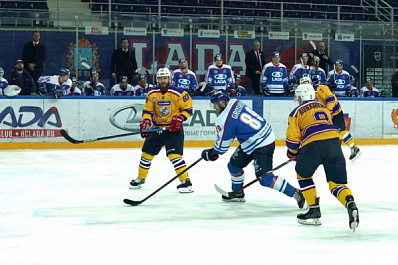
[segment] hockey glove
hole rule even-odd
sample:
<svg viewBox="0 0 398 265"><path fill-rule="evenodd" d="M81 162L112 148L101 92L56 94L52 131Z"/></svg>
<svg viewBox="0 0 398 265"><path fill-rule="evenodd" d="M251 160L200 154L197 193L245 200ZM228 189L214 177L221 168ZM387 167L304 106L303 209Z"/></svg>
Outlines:
<svg viewBox="0 0 398 265"><path fill-rule="evenodd" d="M288 84L287 90L289 93L293 93L294 91L294 84L290 84L289 86Z"/></svg>
<svg viewBox="0 0 398 265"><path fill-rule="evenodd" d="M236 90L232 89L229 91L229 96L236 96Z"/></svg>
<svg viewBox="0 0 398 265"><path fill-rule="evenodd" d="M295 161L297 161L297 157L298 153L295 154L293 153L289 150L287 150L287 156L290 160Z"/></svg>
<svg viewBox="0 0 398 265"><path fill-rule="evenodd" d="M179 115L174 115L176 116L173 116L170 127L170 131L173 132L181 131L183 127L183 124L184 120L183 116Z"/></svg>
<svg viewBox="0 0 398 265"><path fill-rule="evenodd" d="M270 96L270 94L269 90L267 86L263 86L262 88L264 96L265 95L266 96Z"/></svg>
<svg viewBox="0 0 398 265"><path fill-rule="evenodd" d="M331 84L330 87L331 92L334 94L335 94L335 91L337 87L337 84Z"/></svg>
<svg viewBox="0 0 398 265"><path fill-rule="evenodd" d="M151 137L152 133L145 133L145 131L146 131L151 128L152 125L150 120L147 119L140 121L139 127L140 125L140 131L144 132L142 133L141 132L141 137L147 139Z"/></svg>
<svg viewBox="0 0 398 265"><path fill-rule="evenodd" d="M57 99L63 96L63 94L64 96L63 91L55 91L53 95L55 99L56 97Z"/></svg>
<svg viewBox="0 0 398 265"><path fill-rule="evenodd" d="M346 90L346 97L352 97L352 93L351 90Z"/></svg>
<svg viewBox="0 0 398 265"><path fill-rule="evenodd" d="M219 157L219 156L212 148L210 149L206 149L202 151L201 157L206 161L216 161Z"/></svg>

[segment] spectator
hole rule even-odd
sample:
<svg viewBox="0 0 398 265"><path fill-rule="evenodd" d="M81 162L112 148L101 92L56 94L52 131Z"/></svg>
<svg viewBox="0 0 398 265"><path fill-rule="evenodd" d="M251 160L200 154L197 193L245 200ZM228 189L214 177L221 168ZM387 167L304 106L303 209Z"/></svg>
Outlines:
<svg viewBox="0 0 398 265"><path fill-rule="evenodd" d="M56 98L60 98L62 96L66 95L68 90L70 90L71 85L72 87L72 82L69 78L70 73L68 69L62 67L59 71L59 75L49 76L43 76L39 77L38 82L39 87L38 90L40 95L43 95L52 96Z"/></svg>
<svg viewBox="0 0 398 265"><path fill-rule="evenodd" d="M106 94L105 91L105 86L97 80L99 80L99 75L97 71L93 70L90 75L90 80L83 83L82 88L83 95L90 96L103 96Z"/></svg>
<svg viewBox="0 0 398 265"><path fill-rule="evenodd" d="M286 66L280 62L281 57L279 52L275 51L272 55L272 61L265 65L262 71L261 80L261 84L263 92L265 96L283 96L287 94L288 78Z"/></svg>
<svg viewBox="0 0 398 265"><path fill-rule="evenodd" d="M360 93L362 97L371 97L369 98L379 97L380 95L379 90L373 86L372 80L369 77L366 81L365 86L361 88Z"/></svg>
<svg viewBox="0 0 398 265"><path fill-rule="evenodd" d="M134 94L135 96L139 96L146 97L149 91L153 86L152 84L148 84L147 78L146 75L142 74L141 74L139 78L139 84L134 87Z"/></svg>
<svg viewBox="0 0 398 265"><path fill-rule="evenodd" d="M77 81L75 77L71 77L70 79L72 83L71 87L66 91L65 95L74 96L80 96L82 93L80 88L78 87L77 86Z"/></svg>
<svg viewBox="0 0 398 265"><path fill-rule="evenodd" d="M320 58L317 56L313 56L312 64L310 68L309 75L310 78L314 84L317 84L322 85L326 83L326 75L325 71L321 68L319 66Z"/></svg>
<svg viewBox="0 0 398 265"><path fill-rule="evenodd" d="M44 44L40 40L40 32L34 31L32 35L32 41L25 43L23 50L22 61L23 59L25 69L29 72L33 79L35 83L38 89L38 81L39 77L43 74L43 65L46 58L46 48ZM38 93L38 91L35 92Z"/></svg>
<svg viewBox="0 0 398 265"><path fill-rule="evenodd" d="M8 86L8 82L4 77L3 79L4 71L2 67L0 67L0 95L3 95L3 90Z"/></svg>
<svg viewBox="0 0 398 265"><path fill-rule="evenodd" d="M334 94L338 97L346 97L351 95L350 75L347 71L343 70L343 62L340 60L336 60L334 70L329 71L328 74L327 81L327 85Z"/></svg>
<svg viewBox="0 0 398 265"><path fill-rule="evenodd" d="M195 73L189 70L188 68L187 61L183 58L179 60L180 69L176 69L173 74L171 82L171 85L177 86L177 87L181 88L186 91L192 96L194 96L198 95L197 90L198 86L196 77Z"/></svg>
<svg viewBox="0 0 398 265"><path fill-rule="evenodd" d="M122 76L126 76L130 80L131 84L133 84L136 68L137 70L137 64L135 54L133 50L129 48L129 41L124 37L121 41L121 47L115 50L112 55L111 62L111 67L112 77L119 81Z"/></svg>
<svg viewBox="0 0 398 265"><path fill-rule="evenodd" d="M32 77L29 73L29 72L24 69L24 64L22 60L17 60L15 64L15 70L11 72L8 78L9 85L16 85L21 88L19 95L37 95L36 92L36 86Z"/></svg>
<svg viewBox="0 0 398 265"><path fill-rule="evenodd" d="M357 87L356 86L356 81L354 77L355 76L350 75L350 79L351 91L351 96L354 97L359 97L359 92Z"/></svg>
<svg viewBox="0 0 398 265"><path fill-rule="evenodd" d="M236 75L235 78L235 89L231 90L229 94L229 96L247 96L247 92L245 88L246 87L241 86L241 77L240 75Z"/></svg>
<svg viewBox="0 0 398 265"><path fill-rule="evenodd" d="M392 97L398 97L398 70L397 72L393 74L391 79L392 85Z"/></svg>
<svg viewBox="0 0 398 265"><path fill-rule="evenodd" d="M308 60L308 56L307 53L302 53L299 64L294 65L289 75L289 92L293 92L297 87L299 84L300 79L303 77L309 76L310 67L307 64Z"/></svg>
<svg viewBox="0 0 398 265"><path fill-rule="evenodd" d="M110 93L111 96L134 96L134 90L132 85L128 84L128 79L126 76L122 76L120 79L120 83L118 84L116 84L111 88Z"/></svg>
<svg viewBox="0 0 398 265"><path fill-rule="evenodd" d="M229 85L229 89L233 89L235 88L235 84L234 75L232 70L230 66L226 64L223 64L223 58L221 54L217 54L214 58L215 64L209 66L208 69L206 76L206 82L208 87L210 91L208 92L212 92L212 90L222 90L226 91Z"/></svg>
<svg viewBox="0 0 398 265"><path fill-rule="evenodd" d="M171 75L169 68L160 68L155 76L159 85L152 89L147 96L145 105L142 114L142 119L140 123L140 131L145 132L140 135L145 139L143 147L138 169L138 177L134 179L130 182L130 189L134 189L141 188L146 179L154 157L159 154L160 150L165 146L166 155L173 166L176 174L177 174L181 183L176 187L180 193L189 193L193 192L192 184L189 178L186 164L182 156L184 148L184 137L183 122L190 118L193 114L192 99L183 89L170 85ZM164 130L151 134L146 131L152 127L157 128L169 128Z"/></svg>
<svg viewBox="0 0 398 265"><path fill-rule="evenodd" d="M251 51L247 52L245 57L246 71L246 76L250 78L252 81L252 90L248 93L251 94L261 95L260 86L260 79L261 73L266 61L264 53L260 50L260 42L258 41L254 41L253 44L253 48Z"/></svg>
<svg viewBox="0 0 398 265"><path fill-rule="evenodd" d="M314 56L318 56L320 59L319 67L323 69L326 72L328 72L328 66L326 65L332 66L333 64L333 63L326 51L326 47L324 42L319 42L316 50L311 53L311 57Z"/></svg>

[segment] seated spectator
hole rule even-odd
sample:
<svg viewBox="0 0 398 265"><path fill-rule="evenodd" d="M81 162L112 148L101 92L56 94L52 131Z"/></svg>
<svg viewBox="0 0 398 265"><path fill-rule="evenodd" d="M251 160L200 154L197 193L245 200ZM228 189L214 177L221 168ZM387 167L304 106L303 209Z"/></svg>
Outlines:
<svg viewBox="0 0 398 265"><path fill-rule="evenodd" d="M351 96L354 97L359 97L359 92L357 87L356 86L356 81L354 77L355 76L350 75L351 92Z"/></svg>
<svg viewBox="0 0 398 265"><path fill-rule="evenodd" d="M110 93L111 96L134 96L134 89L132 85L128 84L128 80L127 76L121 76L120 79L120 83L118 84L116 84L111 88Z"/></svg>
<svg viewBox="0 0 398 265"><path fill-rule="evenodd" d="M235 78L235 89L233 89L229 90L229 95L232 96L247 96L247 92L245 88L246 87L241 86L241 77L240 75L236 75Z"/></svg>
<svg viewBox="0 0 398 265"><path fill-rule="evenodd" d="M3 95L3 90L8 86L8 82L4 77L3 79L4 71L2 67L0 67L0 95Z"/></svg>
<svg viewBox="0 0 398 265"><path fill-rule="evenodd" d="M145 74L141 74L139 77L139 84L134 87L134 95L137 96L146 97L146 96L149 91L153 86L152 84L148 84L147 79Z"/></svg>
<svg viewBox="0 0 398 265"><path fill-rule="evenodd" d="M105 90L105 86L97 80L99 80L99 73L96 71L92 71L90 76L90 80L83 83L82 88L82 93L87 96L102 96L106 95Z"/></svg>
<svg viewBox="0 0 398 265"><path fill-rule="evenodd" d="M65 95L74 96L80 96L82 94L81 89L77 87L77 81L75 77L72 77L70 78L72 83L71 87L70 87L67 91Z"/></svg>
<svg viewBox="0 0 398 265"><path fill-rule="evenodd" d="M37 95L36 92L36 86L32 77L29 72L24 69L24 64L22 60L17 60L15 64L15 69L10 74L8 78L8 84L11 85L15 85L21 88L19 95Z"/></svg>
<svg viewBox="0 0 398 265"><path fill-rule="evenodd" d="M372 80L369 77L366 81L365 86L361 88L360 93L362 97L371 97L371 98L375 97L379 97L380 95L379 90L373 86Z"/></svg>
<svg viewBox="0 0 398 265"><path fill-rule="evenodd" d="M65 95L72 85L72 81L69 78L70 73L68 69L64 68L59 69L59 75L49 76L43 76L39 77L38 81L39 89L39 94L42 95L53 96L56 98L58 98Z"/></svg>

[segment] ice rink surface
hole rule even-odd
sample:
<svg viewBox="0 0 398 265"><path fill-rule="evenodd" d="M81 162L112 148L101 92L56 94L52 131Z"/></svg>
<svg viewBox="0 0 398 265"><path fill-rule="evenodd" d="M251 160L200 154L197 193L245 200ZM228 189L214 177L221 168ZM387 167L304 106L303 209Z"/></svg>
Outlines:
<svg viewBox="0 0 398 265"><path fill-rule="evenodd" d="M175 173L163 150L154 160L145 185L141 190L129 190L129 182L136 177L141 151L137 149L22 150L0 151L0 264L185 264L291 264L397 264L398 236L398 189L397 146L360 146L363 153L355 163L347 161L349 186L352 190L359 209L361 223L354 234L348 227L348 216L346 210L329 192L322 166L318 169L314 177L320 199L322 215L322 226L305 226L297 223L296 214L300 212L293 198L261 186L257 183L246 188L246 203L225 203L213 187L214 183L226 190L230 190L230 178L226 166L234 148L215 162L202 161L192 168L189 173L195 192L190 194L179 194L176 188L180 181L176 180L142 204L134 207L124 205L123 198L141 200L174 177ZM275 172L298 188L293 162ZM202 148L186 148L184 157L188 166L199 158ZM287 160L285 148L277 147L274 159L274 167ZM254 178L254 170L251 164L246 168L246 184ZM348 158L350 149L343 147L344 155Z"/></svg>

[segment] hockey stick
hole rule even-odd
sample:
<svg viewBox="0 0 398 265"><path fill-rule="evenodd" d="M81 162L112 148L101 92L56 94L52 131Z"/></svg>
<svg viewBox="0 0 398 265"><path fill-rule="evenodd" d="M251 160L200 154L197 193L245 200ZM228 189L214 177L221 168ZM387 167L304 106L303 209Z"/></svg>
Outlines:
<svg viewBox="0 0 398 265"><path fill-rule="evenodd" d="M172 182L177 178L183 174L194 166L202 160L203 158L201 157L189 166L184 170L171 179L145 198L139 201L135 201L128 199L124 199L123 201L124 203L132 206L136 206L143 203L145 201L154 195L165 187Z"/></svg>
<svg viewBox="0 0 398 265"><path fill-rule="evenodd" d="M313 48L315 50L313 51L317 50L317 48L314 42L315 41L310 40L309 42Z"/></svg>
<svg viewBox="0 0 398 265"><path fill-rule="evenodd" d="M90 139L81 140L77 140L73 138L63 129L61 129L60 132L61 134L65 139L73 144L77 144L91 142L99 141L109 139L127 136L139 134L144 133L143 131L137 131L129 133L115 135L103 137L94 138ZM144 132L147 133L154 132L162 130L166 130L166 128L153 128L155 129L150 129Z"/></svg>
<svg viewBox="0 0 398 265"><path fill-rule="evenodd" d="M242 186L239 190L230 192L227 192L223 190L216 184L214 184L214 186L217 191L218 192L224 196L229 198L239 196L244 189L245 189L254 183L271 174L275 171L281 168L291 162L292 160L289 159L283 163L272 169L265 174L258 177L247 184Z"/></svg>

